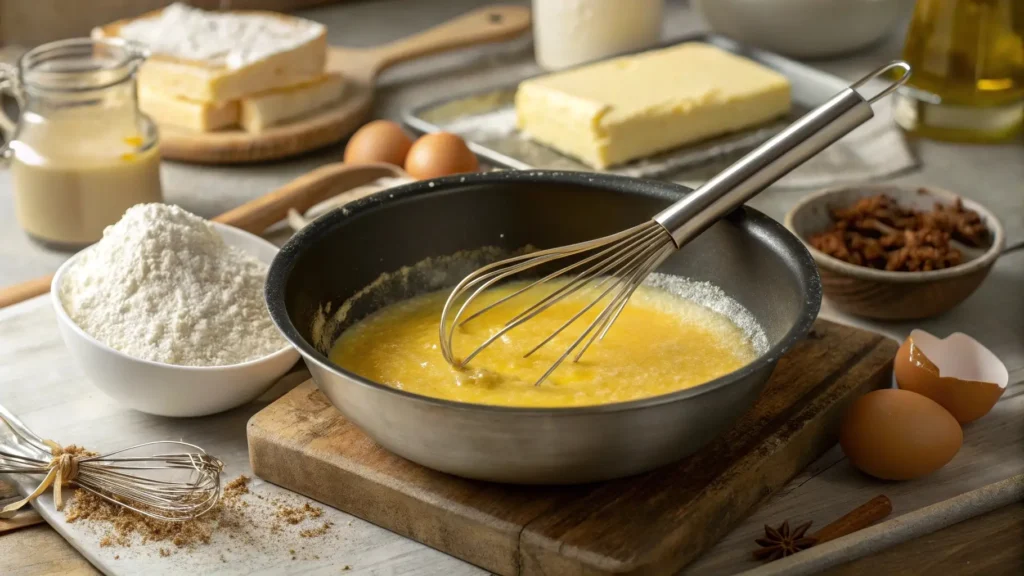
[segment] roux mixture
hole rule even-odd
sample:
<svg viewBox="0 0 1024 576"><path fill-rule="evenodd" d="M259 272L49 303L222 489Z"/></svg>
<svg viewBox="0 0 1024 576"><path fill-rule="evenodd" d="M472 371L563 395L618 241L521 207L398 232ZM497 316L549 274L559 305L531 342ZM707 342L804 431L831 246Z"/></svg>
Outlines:
<svg viewBox="0 0 1024 576"><path fill-rule="evenodd" d="M579 335L600 311L598 305L530 357L522 356L552 333L593 298L593 294L570 296L494 342L460 371L443 359L438 342L439 320L449 289L431 293L385 307L345 330L334 344L329 358L341 366L371 380L414 393L460 402L525 407L564 407L614 403L664 394L701 384L742 367L758 356L755 347L742 329L725 316L663 290L645 285L637 290L603 341L595 341L577 364L570 357L538 387L535 382ZM475 318L455 331L454 354L466 355L520 311L544 295L535 289ZM471 309L476 310L513 292L522 284L510 284L484 292Z"/></svg>

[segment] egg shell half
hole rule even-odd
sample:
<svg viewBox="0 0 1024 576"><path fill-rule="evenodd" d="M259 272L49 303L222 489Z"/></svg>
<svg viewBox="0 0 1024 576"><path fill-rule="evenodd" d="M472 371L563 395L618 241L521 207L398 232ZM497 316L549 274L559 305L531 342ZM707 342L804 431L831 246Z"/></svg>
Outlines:
<svg viewBox="0 0 1024 576"><path fill-rule="evenodd" d="M963 439L961 427L949 412L937 403L922 395L902 389L885 389L871 392L857 399L848 410L840 430L840 444L844 452L854 466L869 475L886 480L911 480L930 474L948 463L960 449Z"/></svg>
<svg viewBox="0 0 1024 576"><path fill-rule="evenodd" d="M921 330L914 330L897 352L894 364L894 372L898 387L926 396L946 408L961 425L974 421L988 413L1000 399L1008 382L1008 372L1004 364L986 348L965 334L956 333L943 340Z"/></svg>

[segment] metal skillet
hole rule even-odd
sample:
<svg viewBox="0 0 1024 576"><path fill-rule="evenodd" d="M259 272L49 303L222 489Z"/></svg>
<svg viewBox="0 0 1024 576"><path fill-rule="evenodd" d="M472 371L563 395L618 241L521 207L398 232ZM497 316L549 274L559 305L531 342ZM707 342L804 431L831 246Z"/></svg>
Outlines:
<svg viewBox="0 0 1024 576"><path fill-rule="evenodd" d="M349 204L307 226L285 245L269 270L266 293L272 319L303 356L317 385L340 412L386 449L425 466L468 478L515 483L552 484L580 483L633 475L674 461L692 453L723 431L753 403L780 357L809 331L820 307L821 289L816 267L804 246L778 223L748 206L737 210L662 263L657 272L711 281L754 314L769 339L768 351L746 367L696 387L661 396L622 403L576 408L528 409L466 404L420 396L370 381L329 362L324 344L347 326L343 322L326 338L314 338L313 319L330 302L332 311L380 276L434 257L493 245L512 251L529 244L543 249L601 236L644 221L689 191L673 184L586 173L529 171L474 174L411 184ZM387 297L352 310L348 320L355 321L388 302ZM582 202L589 208L587 219L574 218ZM456 274L446 280L452 286L462 277ZM428 288L413 285L410 294Z"/></svg>
<svg viewBox="0 0 1024 576"><path fill-rule="evenodd" d="M723 431L753 403L781 356L809 331L820 307L821 287L815 264L801 242L770 218L740 203L871 115L870 104L854 90L861 81L800 121L689 197L685 203L673 203L689 191L673 184L599 174L534 171L463 175L412 184L353 203L318 220L291 239L278 254L268 274L266 296L272 318L305 359L315 382L340 412L388 450L430 468L474 479L527 484L566 484L604 480L640 473L690 455ZM439 274L424 274L420 285L415 274L403 274L387 291L346 303L382 275L438 257L494 245L509 252L528 245L544 250L604 237L641 224L656 214L669 214L686 237L657 261L657 272L713 282L753 314L768 337L768 350L747 366L702 385L659 396L626 402L574 408L516 408L459 403L416 395L367 380L328 361L330 343L349 325L386 304L429 290ZM347 310L341 322L325 322L325 312ZM442 285L454 285L466 272L450 271ZM753 172L751 166L767 158L772 162ZM688 222L697 207L706 217Z"/></svg>

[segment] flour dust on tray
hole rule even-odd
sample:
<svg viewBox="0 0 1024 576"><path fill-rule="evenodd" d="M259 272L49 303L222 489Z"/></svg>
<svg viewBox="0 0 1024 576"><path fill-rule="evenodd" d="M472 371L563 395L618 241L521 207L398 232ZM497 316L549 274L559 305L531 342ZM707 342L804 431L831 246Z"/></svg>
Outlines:
<svg viewBox="0 0 1024 576"><path fill-rule="evenodd" d="M106 345L136 358L169 364L191 366L214 366L236 364L274 353L287 346L270 319L262 296L268 266L224 242L211 223L173 205L145 204L130 208L118 223L107 228L101 241L81 254L75 264L65 274L59 293L66 312L80 328Z"/></svg>

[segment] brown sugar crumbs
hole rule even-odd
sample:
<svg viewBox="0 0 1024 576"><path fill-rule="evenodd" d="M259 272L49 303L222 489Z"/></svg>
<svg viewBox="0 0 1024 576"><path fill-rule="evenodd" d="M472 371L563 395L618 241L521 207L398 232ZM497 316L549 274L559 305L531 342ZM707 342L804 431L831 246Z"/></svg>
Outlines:
<svg viewBox="0 0 1024 576"><path fill-rule="evenodd" d="M333 525L329 522L325 522L319 527L310 529L302 530L299 535L305 538L309 538L318 537L323 535L328 532Z"/></svg>
<svg viewBox="0 0 1024 576"><path fill-rule="evenodd" d="M307 503L300 507L295 507L287 506L278 502L277 505L277 517L287 523L293 525L298 524L308 519L315 519L320 517L323 513L322 509L311 506Z"/></svg>
<svg viewBox="0 0 1024 576"><path fill-rule="evenodd" d="M855 265L890 271L927 271L947 268L963 263L963 253L952 244L953 239L971 247L983 247L989 240L990 233L977 212L965 208L959 198L951 205L935 204L933 211L919 211L901 206L891 197L883 194L859 199L853 206L832 210L831 215L834 224L827 230L811 236L808 241L815 248L833 257Z"/></svg>
<svg viewBox="0 0 1024 576"><path fill-rule="evenodd" d="M65 511L66 522L90 521L105 524L108 529L98 542L101 547L119 546L130 547L135 538L139 537L143 543L168 541L179 547L209 542L216 521L212 516L218 515L213 512L195 519L179 522L169 522L153 519L110 502L88 491L78 490Z"/></svg>
<svg viewBox="0 0 1024 576"><path fill-rule="evenodd" d="M91 522L103 530L98 543L102 547L130 547L135 543L165 542L186 550L196 546L210 543L215 531L224 530L232 541L262 547L259 536L264 530L274 533L282 531L281 521L295 526L323 516L323 509L305 503L301 506L290 505L286 499L274 498L267 503L252 507L243 498L250 494L248 477L243 475L223 485L221 501L210 511L196 518L178 522L170 522L153 519L110 502L103 498L85 490L78 490L65 509L66 522ZM302 528L298 533L303 538L321 537L330 530L332 523L324 522L318 526ZM172 556L172 549L161 546L157 551L160 557ZM295 552L291 549L288 554L295 556Z"/></svg>
<svg viewBox="0 0 1024 576"><path fill-rule="evenodd" d="M227 499L234 498L249 493L248 485L250 481L249 477L245 475L240 475L240 476L224 485L222 493L223 497Z"/></svg>

